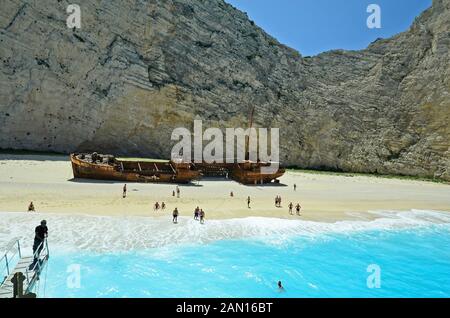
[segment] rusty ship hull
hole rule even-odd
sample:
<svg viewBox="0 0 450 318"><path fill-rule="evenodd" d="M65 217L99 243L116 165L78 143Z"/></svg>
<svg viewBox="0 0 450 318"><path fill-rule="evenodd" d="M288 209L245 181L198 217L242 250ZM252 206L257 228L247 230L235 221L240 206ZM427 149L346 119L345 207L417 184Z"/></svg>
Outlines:
<svg viewBox="0 0 450 318"><path fill-rule="evenodd" d="M156 183L188 183L201 177L201 173L197 170L193 170L189 164L178 164L170 161L166 162L153 161L135 161L119 160L110 155L98 155L93 158L91 154L71 154L70 157L73 173L75 178L93 179L100 180L111 180L131 182Z"/></svg>
<svg viewBox="0 0 450 318"><path fill-rule="evenodd" d="M246 161L241 163L200 163L194 164L195 169L197 169L201 172L203 176L212 177L225 177L246 185L268 184L278 180L285 172L285 168L278 168L275 172L267 174L262 172L262 168L270 165L267 163Z"/></svg>
<svg viewBox="0 0 450 318"><path fill-rule="evenodd" d="M278 182L278 178L284 175L286 169L282 168L278 168L275 172L271 173L262 173L262 168L270 165L263 163L259 163L245 162L237 164L239 163L234 164L231 173L231 178L235 180L240 183L250 185L264 184L268 184L274 182Z"/></svg>
<svg viewBox="0 0 450 318"><path fill-rule="evenodd" d="M231 179L243 184L250 185L265 184L276 182L285 173L285 169L279 167L274 173L268 174L262 173L262 168L269 165L268 163L246 161L241 163L190 163L170 161L165 162L155 161L134 161L120 160L111 155L99 155L95 153L93 154L70 154L73 172L75 178L81 178L103 180L111 180L131 182L158 183L188 183L195 180L198 180L204 176L209 177L219 177Z"/></svg>

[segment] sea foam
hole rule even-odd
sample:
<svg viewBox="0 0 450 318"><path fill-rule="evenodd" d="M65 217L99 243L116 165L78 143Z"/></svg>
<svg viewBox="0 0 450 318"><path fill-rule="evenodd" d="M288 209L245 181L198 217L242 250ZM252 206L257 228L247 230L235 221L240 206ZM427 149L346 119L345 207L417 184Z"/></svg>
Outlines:
<svg viewBox="0 0 450 318"><path fill-rule="evenodd" d="M178 244L201 244L224 239L254 238L261 239L267 239L269 243L277 244L295 235L309 236L313 238L323 234L342 233L350 233L358 231L383 230L392 230L427 226L435 224L450 223L450 213L437 211L412 210L410 211L374 211L368 212L376 218L372 220L349 220L332 223L327 223L299 220L291 220L272 218L252 217L239 219L217 220L209 220L203 225L187 217L181 217L177 225L172 224L169 216L156 218L150 217L126 216L101 216L56 214L44 213L34 214L30 213L0 212L0 252L13 238L20 238L24 250L31 252L35 227L43 219L47 219L49 230L49 243L50 249L66 250L70 251L83 250L98 252L116 252L154 248Z"/></svg>

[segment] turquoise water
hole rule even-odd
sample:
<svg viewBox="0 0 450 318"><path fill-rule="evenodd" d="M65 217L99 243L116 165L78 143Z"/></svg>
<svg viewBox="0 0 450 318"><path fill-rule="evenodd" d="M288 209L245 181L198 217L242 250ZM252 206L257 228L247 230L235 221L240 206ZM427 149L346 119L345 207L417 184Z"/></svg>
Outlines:
<svg viewBox="0 0 450 318"><path fill-rule="evenodd" d="M281 241L275 237L270 237L236 240L223 240L206 244L170 246L145 250L120 253L75 253L53 251L49 264L46 282L40 286L41 296L50 297L450 297L450 224L442 224L401 230L375 230L361 231L345 234L325 234L312 237L302 236L291 236ZM368 288L367 279L370 274L366 270L371 263L380 267L380 288ZM79 288L68 288L67 280L72 281L70 287L75 287L72 279L76 276L77 270L73 271L73 263L79 270ZM283 281L285 292L278 291L276 284L278 280Z"/></svg>

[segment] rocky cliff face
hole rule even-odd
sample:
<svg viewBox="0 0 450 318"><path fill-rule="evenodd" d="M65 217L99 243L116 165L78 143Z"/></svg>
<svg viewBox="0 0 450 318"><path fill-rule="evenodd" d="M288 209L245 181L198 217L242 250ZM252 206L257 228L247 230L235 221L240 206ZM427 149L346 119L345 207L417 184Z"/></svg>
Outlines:
<svg viewBox="0 0 450 318"><path fill-rule="evenodd" d="M280 127L281 159L284 164L313 168L324 168L358 172L372 172L436 177L450 180L450 0L434 0L433 6L418 18L409 30L390 39L377 41L362 51L332 51L313 57L302 57L298 52L282 45L251 22L246 15L221 0L182 0L78 1L82 11L82 29L68 29L66 24L68 0L3 0L0 16L0 148L59 151L64 152L91 150L126 154L168 157L173 144L169 139L174 126L191 128L196 115L204 120L204 126L246 127L251 106L256 105L255 124L262 127Z"/></svg>

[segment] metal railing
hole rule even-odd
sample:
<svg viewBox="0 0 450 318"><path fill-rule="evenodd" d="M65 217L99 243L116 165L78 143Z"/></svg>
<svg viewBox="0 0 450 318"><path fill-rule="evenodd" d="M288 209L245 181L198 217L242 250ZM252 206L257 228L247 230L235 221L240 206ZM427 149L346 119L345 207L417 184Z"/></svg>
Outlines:
<svg viewBox="0 0 450 318"><path fill-rule="evenodd" d="M49 251L47 239L44 239L39 245L33 255L33 262L26 270L25 275L27 282L27 286L26 293L30 293L33 289L35 284L39 279L41 273L44 268L47 264L47 260L49 259Z"/></svg>
<svg viewBox="0 0 450 318"><path fill-rule="evenodd" d="M26 279L27 285L26 293L30 293L33 289L35 284L39 279L40 274L46 265L49 258L49 251L47 239L44 239L38 246L36 250L33 254L33 261L26 269L24 274ZM0 287L12 273L17 264L22 257L22 253L21 249L20 240L16 238L11 241L6 247L3 254L0 258L0 272L2 276L0 278Z"/></svg>
<svg viewBox="0 0 450 318"><path fill-rule="evenodd" d="M18 254L20 260L22 256L20 242L19 238L15 238L7 244L3 254L0 258L0 266L1 270L0 272L2 276L0 280L0 287L6 279L11 273L16 263L15 259Z"/></svg>

